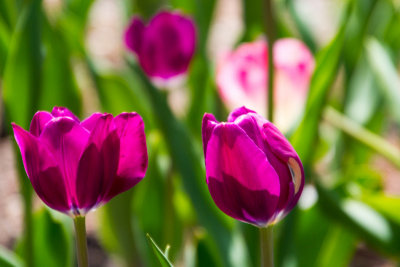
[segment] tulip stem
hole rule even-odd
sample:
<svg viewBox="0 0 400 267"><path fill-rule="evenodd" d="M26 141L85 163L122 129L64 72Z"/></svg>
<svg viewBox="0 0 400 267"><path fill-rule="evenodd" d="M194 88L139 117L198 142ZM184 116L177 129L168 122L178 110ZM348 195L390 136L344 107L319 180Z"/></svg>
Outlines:
<svg viewBox="0 0 400 267"><path fill-rule="evenodd" d="M79 267L88 267L88 260L87 243L86 236L85 217L83 216L78 216L74 217L74 222L76 237L77 257Z"/></svg>
<svg viewBox="0 0 400 267"><path fill-rule="evenodd" d="M267 117L270 122L273 122L274 112L273 104L274 94L274 79L273 48L275 40L275 30L276 26L274 13L273 0L264 0L264 7L265 11L264 16L264 25L268 43L268 52L267 56L268 60L267 73L268 80L267 85Z"/></svg>
<svg viewBox="0 0 400 267"><path fill-rule="evenodd" d="M273 226L271 225L269 226L264 228L260 228L260 237L261 257L261 266L264 267L272 267L274 266L273 247Z"/></svg>

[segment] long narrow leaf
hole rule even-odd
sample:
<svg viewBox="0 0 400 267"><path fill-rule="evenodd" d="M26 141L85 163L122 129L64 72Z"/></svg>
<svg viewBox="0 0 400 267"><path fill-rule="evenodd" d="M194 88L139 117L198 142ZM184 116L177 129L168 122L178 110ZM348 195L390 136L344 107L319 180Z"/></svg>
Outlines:
<svg viewBox="0 0 400 267"><path fill-rule="evenodd" d="M396 120L400 125L400 79L398 75L396 67L393 63L388 52L385 49L379 41L371 37L366 43L367 55L368 61L379 84L381 89L382 89L387 103L388 103L392 115Z"/></svg>
<svg viewBox="0 0 400 267"><path fill-rule="evenodd" d="M164 267L173 267L172 263L169 260L165 252L164 252L159 248L155 242L148 233L146 236L149 242L152 247L155 254L159 261L161 266Z"/></svg>

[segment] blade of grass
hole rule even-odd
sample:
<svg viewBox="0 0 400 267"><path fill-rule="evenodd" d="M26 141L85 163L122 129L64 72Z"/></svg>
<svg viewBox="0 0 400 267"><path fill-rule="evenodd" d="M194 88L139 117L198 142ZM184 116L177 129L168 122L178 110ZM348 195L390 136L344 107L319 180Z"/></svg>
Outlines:
<svg viewBox="0 0 400 267"><path fill-rule="evenodd" d="M358 141L369 147L383 156L393 163L396 167L400 168L400 150L396 148L391 144L378 135L371 132L366 129L360 125L351 120L334 109L329 107L324 110L323 118L332 125Z"/></svg>

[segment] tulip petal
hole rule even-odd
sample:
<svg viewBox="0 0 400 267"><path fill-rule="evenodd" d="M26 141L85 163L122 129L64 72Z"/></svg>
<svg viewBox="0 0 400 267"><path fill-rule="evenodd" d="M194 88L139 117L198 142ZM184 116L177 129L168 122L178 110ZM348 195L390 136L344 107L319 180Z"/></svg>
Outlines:
<svg viewBox="0 0 400 267"><path fill-rule="evenodd" d="M207 181L211 195L219 208L227 214L240 220L260 225L267 223L272 218L279 200L280 186L279 177L269 162L263 151L258 147L255 144L239 126L231 123L222 123L215 127L207 146L206 165L206 169Z"/></svg>
<svg viewBox="0 0 400 267"><path fill-rule="evenodd" d="M288 202L286 207L286 211L290 211L296 204L302 192L304 185L304 172L302 164L299 157L293 147L273 124L268 122L264 124L263 129L264 134L268 145L273 154L283 162L287 164L290 172L291 172L291 180L294 186L293 190L294 196L288 199Z"/></svg>
<svg viewBox="0 0 400 267"><path fill-rule="evenodd" d="M113 118L111 114L104 114L100 116L90 116L97 122L91 133L86 150L83 154L79 164L77 177L76 188L77 196L80 208L86 212L102 201L104 197L110 189L112 185L117 172L120 153L120 146L119 137L115 129L112 131L113 123ZM93 168L98 169L93 172Z"/></svg>
<svg viewBox="0 0 400 267"><path fill-rule="evenodd" d="M183 16L178 13L160 12L151 20L143 33L143 39L141 49L139 56L140 63L147 74L154 77L156 76L166 79L182 73L186 71L195 50L195 29L192 21L188 18Z"/></svg>
<svg viewBox="0 0 400 267"><path fill-rule="evenodd" d="M45 126L53 117L49 112L43 111L38 111L33 117L33 118L30 125L30 133L35 136L38 137L39 137L43 130Z"/></svg>
<svg viewBox="0 0 400 267"><path fill-rule="evenodd" d="M229 115L228 118L228 122L234 122L237 118L241 116L249 113L253 113L256 114L256 112L252 110L247 108L244 106L234 109Z"/></svg>
<svg viewBox="0 0 400 267"><path fill-rule="evenodd" d="M145 26L142 20L138 17L134 17L129 25L129 26L126 31L124 36L125 40L125 43L128 48L129 49L135 53L138 54L140 53L141 44L142 44L143 33L145 29Z"/></svg>
<svg viewBox="0 0 400 267"><path fill-rule="evenodd" d="M64 107L54 107L51 113L54 117L69 117L77 122L80 122L79 118L68 109Z"/></svg>
<svg viewBox="0 0 400 267"><path fill-rule="evenodd" d="M69 195L70 195L76 205L76 201L75 185L79 161L88 141L89 133L85 128L81 127L79 123L69 117L59 117L53 119L49 122L39 138L39 141L46 145L47 148L51 151L59 165L67 186Z"/></svg>
<svg viewBox="0 0 400 267"><path fill-rule="evenodd" d="M92 115L81 122L81 126L82 126L88 130L90 132L94 129L97 123L98 119L104 115L105 114L99 113L93 113Z"/></svg>
<svg viewBox="0 0 400 267"><path fill-rule="evenodd" d="M51 153L35 136L21 128L19 125L12 124L16 141L20 149L24 166L33 187L38 195L42 200L45 203L52 208L65 213L70 210L71 202L68 197L62 175L56 161Z"/></svg>
<svg viewBox="0 0 400 267"><path fill-rule="evenodd" d="M79 213L88 211L98 203L98 199L100 195L102 189L103 183L103 177L104 175L101 167L103 162L100 153L95 144L91 143L85 150L80 160L77 172L76 189L77 205L80 210Z"/></svg>
<svg viewBox="0 0 400 267"><path fill-rule="evenodd" d="M213 114L205 113L203 117L202 124L202 136L203 146L204 156L206 156L206 151L209 139L210 139L213 130L218 123L218 122L214 116Z"/></svg>
<svg viewBox="0 0 400 267"><path fill-rule="evenodd" d="M118 135L120 139L120 153L119 164L117 174L110 190L107 194L104 200L107 201L116 195L129 189L138 183L145 175L147 168L148 160L146 143L144 129L144 124L142 118L136 113L122 113L114 118L114 123Z"/></svg>
<svg viewBox="0 0 400 267"><path fill-rule="evenodd" d="M235 122L239 127L245 131L248 136L264 153L268 160L275 170L279 176L280 182L280 187L279 202L277 208L278 211L285 209L289 201L293 198L294 190L291 173L287 162L282 160L275 155L271 150L268 144L268 139L266 139L264 133L262 133L263 125L268 121L263 118L255 113L248 113L236 118Z"/></svg>
<svg viewBox="0 0 400 267"><path fill-rule="evenodd" d="M245 131L247 135L261 150L265 152L265 146L263 137L259 126L268 121L266 121L266 120L255 113L247 113L247 114L237 117L234 122L237 125L243 130Z"/></svg>
<svg viewBox="0 0 400 267"><path fill-rule="evenodd" d="M104 179L102 188L100 196L101 200L103 203L109 200L107 196L111 190L112 191L116 180L121 178L117 176L118 169L119 165L120 156L121 156L120 152L121 148L120 139L118 135L116 130L113 130L107 137L104 142L100 152L103 160L103 167ZM134 185L141 180L138 180Z"/></svg>

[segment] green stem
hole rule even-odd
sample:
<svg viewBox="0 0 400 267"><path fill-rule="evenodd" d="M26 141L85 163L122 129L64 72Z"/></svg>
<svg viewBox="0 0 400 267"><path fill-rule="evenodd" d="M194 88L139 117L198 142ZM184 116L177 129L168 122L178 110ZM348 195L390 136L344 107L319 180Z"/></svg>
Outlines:
<svg viewBox="0 0 400 267"><path fill-rule="evenodd" d="M88 267L88 260L87 243L86 236L85 217L83 216L78 216L74 217L74 222L76 237L77 256L78 262L78 266L81 267Z"/></svg>
<svg viewBox="0 0 400 267"><path fill-rule="evenodd" d="M25 244L24 251L24 256L26 267L34 267L34 254L33 237L34 233L33 228L33 224L32 201L32 186L28 181L22 161L19 156L16 160L17 164L19 181L23 199L24 205L24 239ZM14 151L18 150L16 143L15 142ZM15 155L19 155L16 152Z"/></svg>
<svg viewBox="0 0 400 267"><path fill-rule="evenodd" d="M379 153L393 163L400 169L400 151L388 142L381 137L373 133L359 125L353 121L329 106L324 112L323 117L328 123L341 130L345 133L350 136Z"/></svg>
<svg viewBox="0 0 400 267"><path fill-rule="evenodd" d="M165 211L163 227L164 229L163 233L164 237L164 244L168 244L168 243L172 242L173 234L174 219L173 198L174 190L173 185L174 187L173 180L173 166L171 166L167 174L166 181L165 190L165 194L164 213Z"/></svg>
<svg viewBox="0 0 400 267"><path fill-rule="evenodd" d="M274 75L273 52L273 48L275 41L275 31L276 27L274 11L273 0L264 0L264 7L265 11L264 15L265 31L267 37L268 43L268 56L267 54L268 60L268 76L267 91L268 89L267 100L268 106L267 108L268 120L273 123L273 113L274 85Z"/></svg>
<svg viewBox="0 0 400 267"><path fill-rule="evenodd" d="M273 227L272 225L268 226L269 227L259 229L260 233L260 238L261 258L261 266L264 267L272 267L274 266L273 247Z"/></svg>
<svg viewBox="0 0 400 267"><path fill-rule="evenodd" d="M33 241L33 224L32 203L32 197L31 193L27 193L30 195L25 195L24 198L24 217L25 225L24 223L25 233L25 241L26 243L25 248L26 266L29 267L33 267L34 265Z"/></svg>

